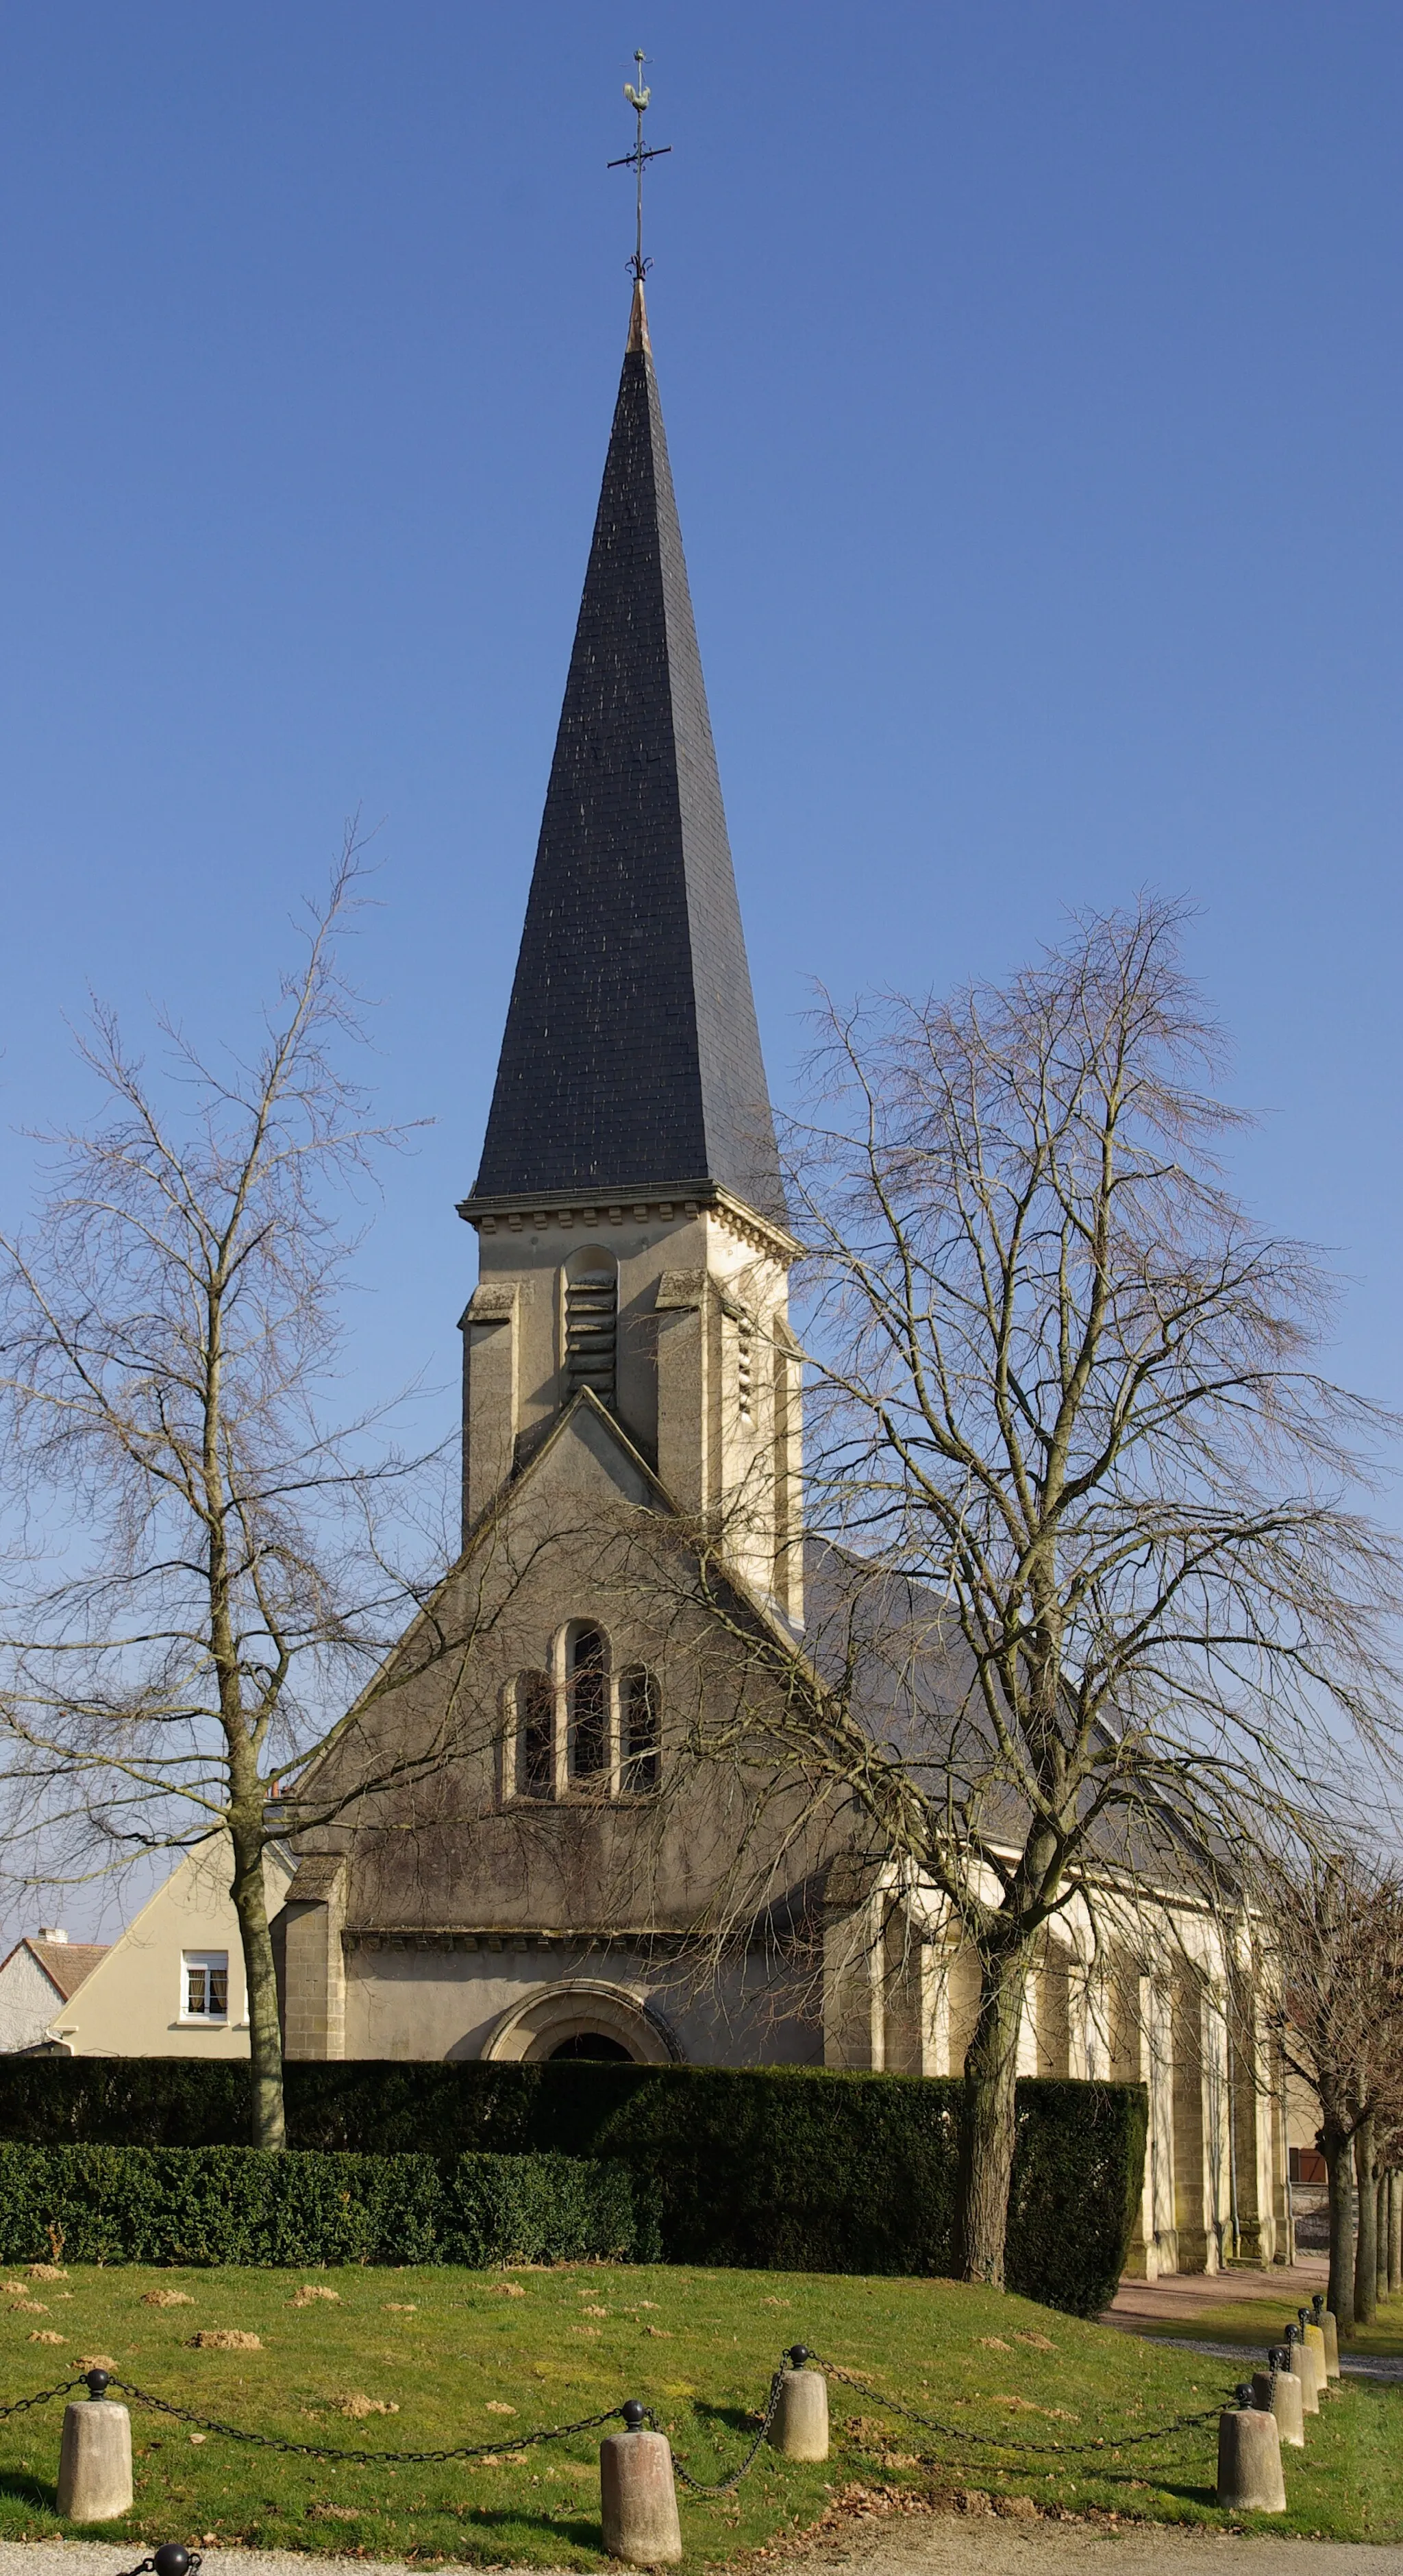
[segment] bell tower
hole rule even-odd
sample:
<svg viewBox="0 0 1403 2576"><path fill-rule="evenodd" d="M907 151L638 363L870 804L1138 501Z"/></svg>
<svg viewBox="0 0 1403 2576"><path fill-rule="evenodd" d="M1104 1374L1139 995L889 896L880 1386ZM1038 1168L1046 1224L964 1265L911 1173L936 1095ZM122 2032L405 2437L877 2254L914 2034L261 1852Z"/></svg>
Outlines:
<svg viewBox="0 0 1403 2576"><path fill-rule="evenodd" d="M460 1213L479 1233L481 1280L465 1314L464 1536L565 1408L597 1402L651 1467L679 1511L721 1527L738 1573L794 1623L802 1617L798 1563L799 1358L787 1324L787 1271L793 1255L648 329L639 276L481 1167Z"/></svg>

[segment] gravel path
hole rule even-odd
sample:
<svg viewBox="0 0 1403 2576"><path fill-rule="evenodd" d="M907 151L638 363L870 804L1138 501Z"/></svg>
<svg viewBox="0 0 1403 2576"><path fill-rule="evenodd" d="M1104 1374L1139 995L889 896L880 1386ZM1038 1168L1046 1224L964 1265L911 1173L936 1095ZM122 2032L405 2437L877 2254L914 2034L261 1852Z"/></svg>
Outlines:
<svg viewBox="0 0 1403 2576"><path fill-rule="evenodd" d="M1103 2576L1264 2576L1403 2576L1403 2547L1225 2535L1144 2525L1116 2529L1047 2521L1022 2521L988 2513L974 2516L923 2513L870 2524L859 2520L807 2550L786 2548L774 2565L787 2576L1061 2576L1072 2570ZM424 2570L362 2558L213 2548L204 2554L201 2576L424 2576ZM94 2542L0 2543L0 2576L119 2576L135 2564L138 2549ZM548 2576L548 2571L499 2571L497 2576Z"/></svg>
<svg viewBox="0 0 1403 2576"><path fill-rule="evenodd" d="M857 2526L804 2557L785 2555L787 2576L824 2576L839 2570L842 2576L1063 2576L1063 2571L1096 2571L1096 2576L1173 2576L1198 2570L1198 2576L1403 2576L1403 2547L1340 2544L1291 2538L1248 2538L1146 2525L1116 2530L1047 2521L1019 2522L990 2513L976 2517L941 2515L903 2517L899 2525Z"/></svg>

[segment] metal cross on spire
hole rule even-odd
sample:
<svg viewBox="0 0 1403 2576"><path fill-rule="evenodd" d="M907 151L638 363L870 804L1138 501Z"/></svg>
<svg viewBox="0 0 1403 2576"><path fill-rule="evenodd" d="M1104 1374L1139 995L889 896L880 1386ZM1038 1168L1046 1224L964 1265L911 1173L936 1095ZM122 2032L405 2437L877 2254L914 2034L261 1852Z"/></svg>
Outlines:
<svg viewBox="0 0 1403 2576"><path fill-rule="evenodd" d="M643 186L644 169L647 163L670 152L671 147L646 147L643 140L643 118L650 101L651 89L643 84L643 72L647 58L641 48L636 50L634 59L638 69L638 83L624 83L624 95L635 110L637 122L635 147L629 154L609 163L610 168L629 166L636 170L637 186L636 247L628 264L637 282L642 283L652 262L644 258L642 244Z"/></svg>

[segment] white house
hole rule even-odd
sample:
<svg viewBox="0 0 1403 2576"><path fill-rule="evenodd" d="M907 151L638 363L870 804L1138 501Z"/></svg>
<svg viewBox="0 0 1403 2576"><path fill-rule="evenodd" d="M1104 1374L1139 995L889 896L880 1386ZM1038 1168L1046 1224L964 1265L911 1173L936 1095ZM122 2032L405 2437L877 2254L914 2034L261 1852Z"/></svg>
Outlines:
<svg viewBox="0 0 1403 2576"><path fill-rule="evenodd" d="M107 1953L107 1945L70 1942L64 1929L42 1928L34 1935L21 1938L0 1965L0 2053L11 2053L43 2045L52 2022L61 2015L82 1983Z"/></svg>
<svg viewBox="0 0 1403 2576"><path fill-rule="evenodd" d="M211 1836L187 1854L111 1946L72 1944L52 1933L18 1943L0 1970L0 2047L11 2050L50 2044L65 2054L111 2056L161 2055L247 2057L249 2050L247 2007L238 1925L230 1893L230 1854L223 1836ZM281 1910L292 1869L275 1852L265 1864L269 1917ZM82 1961L79 1975L68 1974L68 1964Z"/></svg>

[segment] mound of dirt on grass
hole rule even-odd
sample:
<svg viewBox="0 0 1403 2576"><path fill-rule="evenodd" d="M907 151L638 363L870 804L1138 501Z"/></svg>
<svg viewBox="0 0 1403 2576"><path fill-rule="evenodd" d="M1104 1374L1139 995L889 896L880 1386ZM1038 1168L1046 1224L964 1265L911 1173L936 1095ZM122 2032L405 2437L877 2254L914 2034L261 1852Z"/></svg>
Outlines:
<svg viewBox="0 0 1403 2576"><path fill-rule="evenodd" d="M340 2412L353 2419L362 2420L373 2415L391 2415L400 2411L397 2402L374 2399L357 2391L340 2399Z"/></svg>
<svg viewBox="0 0 1403 2576"><path fill-rule="evenodd" d="M253 2351L263 2349L261 2338L255 2333L236 2329L208 2329L197 2332L190 2340L192 2347L198 2349L233 2351Z"/></svg>
<svg viewBox="0 0 1403 2576"><path fill-rule="evenodd" d="M329 2287L304 2284L298 2288L290 2303L296 2308L301 2309L319 2302L339 2303L339 2292Z"/></svg>
<svg viewBox="0 0 1403 2576"><path fill-rule="evenodd" d="M162 2309L179 2304L194 2304L191 2294L172 2288L157 2288L143 2294L143 2303Z"/></svg>

